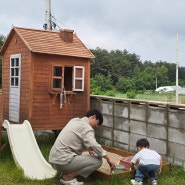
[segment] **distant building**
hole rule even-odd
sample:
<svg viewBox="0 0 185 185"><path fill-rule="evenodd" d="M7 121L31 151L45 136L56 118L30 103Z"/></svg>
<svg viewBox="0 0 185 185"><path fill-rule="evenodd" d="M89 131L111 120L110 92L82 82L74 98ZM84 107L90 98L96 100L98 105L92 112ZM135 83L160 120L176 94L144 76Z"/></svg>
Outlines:
<svg viewBox="0 0 185 185"><path fill-rule="evenodd" d="M161 93L164 93L162 92L167 93L171 93L176 92L176 86L162 86L158 88L154 91ZM178 91L179 93L177 94L185 94L185 88L184 88L180 86L178 86Z"/></svg>

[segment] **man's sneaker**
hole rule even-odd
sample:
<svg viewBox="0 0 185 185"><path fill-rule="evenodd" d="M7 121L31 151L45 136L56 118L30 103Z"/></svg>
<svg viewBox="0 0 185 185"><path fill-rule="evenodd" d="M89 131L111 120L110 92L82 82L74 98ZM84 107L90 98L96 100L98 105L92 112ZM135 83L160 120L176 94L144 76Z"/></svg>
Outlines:
<svg viewBox="0 0 185 185"><path fill-rule="evenodd" d="M84 182L82 182L78 181L75 177L75 179L77 183L77 185L84 185Z"/></svg>
<svg viewBox="0 0 185 185"><path fill-rule="evenodd" d="M157 185L157 180L153 180L152 182L151 180L151 185Z"/></svg>
<svg viewBox="0 0 185 185"><path fill-rule="evenodd" d="M64 185L84 185L84 183L82 182L77 181L76 177L75 179L69 181L65 181L62 179L60 179L60 183Z"/></svg>
<svg viewBox="0 0 185 185"><path fill-rule="evenodd" d="M143 185L143 182L139 181L139 182L134 180L133 178L131 181L131 184L134 185Z"/></svg>

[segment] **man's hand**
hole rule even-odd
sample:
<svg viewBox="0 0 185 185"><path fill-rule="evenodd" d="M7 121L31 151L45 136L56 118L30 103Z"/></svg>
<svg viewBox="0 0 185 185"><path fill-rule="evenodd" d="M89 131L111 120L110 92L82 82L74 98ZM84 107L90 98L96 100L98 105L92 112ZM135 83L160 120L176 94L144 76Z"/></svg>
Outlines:
<svg viewBox="0 0 185 185"><path fill-rule="evenodd" d="M91 150L87 151L89 152L89 154L93 156L97 154L93 151Z"/></svg>
<svg viewBox="0 0 185 185"><path fill-rule="evenodd" d="M108 160L107 161L111 169L115 169L115 163L110 159Z"/></svg>
<svg viewBox="0 0 185 185"><path fill-rule="evenodd" d="M107 161L107 162L109 165L111 169L115 169L115 162L111 160L108 156L105 156L105 158Z"/></svg>

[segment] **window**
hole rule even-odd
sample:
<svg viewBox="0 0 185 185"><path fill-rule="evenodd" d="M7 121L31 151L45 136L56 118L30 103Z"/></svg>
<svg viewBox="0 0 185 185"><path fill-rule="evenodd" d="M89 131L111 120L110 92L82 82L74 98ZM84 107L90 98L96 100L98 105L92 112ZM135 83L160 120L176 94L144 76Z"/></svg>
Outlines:
<svg viewBox="0 0 185 185"><path fill-rule="evenodd" d="M10 58L10 86L13 87L18 87L19 85L19 81L20 65L20 57L22 56L18 55L12 55Z"/></svg>
<svg viewBox="0 0 185 185"><path fill-rule="evenodd" d="M52 68L52 80L51 89L54 91L63 91L64 89L67 91L83 91L84 89L84 67L80 66L73 66L75 67L67 66L57 65L53 65Z"/></svg>
<svg viewBox="0 0 185 185"><path fill-rule="evenodd" d="M73 90L76 91L83 91L84 89L84 67L80 66L74 66L74 71L73 86Z"/></svg>
<svg viewBox="0 0 185 185"><path fill-rule="evenodd" d="M53 86L52 84L53 89L61 89L63 85L63 77L62 73L63 75L62 68L61 66L54 66L53 69L53 84L52 82Z"/></svg>

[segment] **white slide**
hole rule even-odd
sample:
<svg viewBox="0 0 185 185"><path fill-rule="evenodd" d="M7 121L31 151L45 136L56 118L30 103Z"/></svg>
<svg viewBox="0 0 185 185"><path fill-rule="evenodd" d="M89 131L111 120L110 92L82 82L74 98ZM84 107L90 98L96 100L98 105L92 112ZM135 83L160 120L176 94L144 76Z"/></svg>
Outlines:
<svg viewBox="0 0 185 185"><path fill-rule="evenodd" d="M56 170L54 170L50 164L46 161L41 152L39 148L36 140L31 126L29 122L30 121L25 120L22 124L10 124L8 120L4 120L3 125L4 128L6 128L11 149L16 165L23 170L25 177L29 178L30 179L36 179L41 180L51 178L55 176L56 174Z"/></svg>

